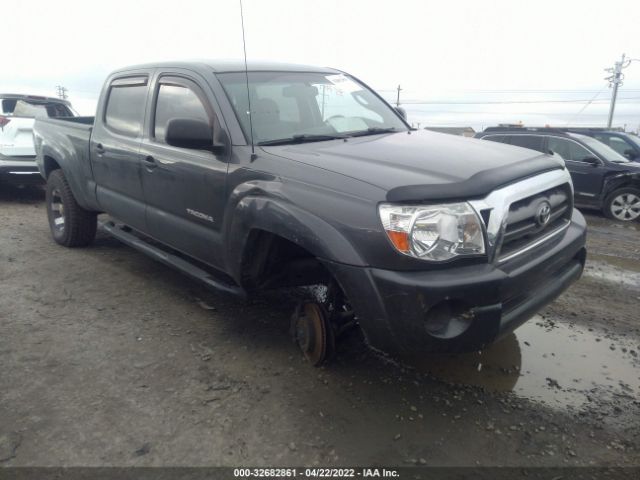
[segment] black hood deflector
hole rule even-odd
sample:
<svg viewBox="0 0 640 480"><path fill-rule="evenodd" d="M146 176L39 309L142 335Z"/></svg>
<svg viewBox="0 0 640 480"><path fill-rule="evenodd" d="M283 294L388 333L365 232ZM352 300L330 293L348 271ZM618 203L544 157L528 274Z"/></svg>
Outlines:
<svg viewBox="0 0 640 480"><path fill-rule="evenodd" d="M466 200L485 197L494 190L523 179L549 171L564 168L563 162L559 162L557 158L547 155L541 155L535 158L522 160L518 162L478 172L461 182L451 183L412 185L397 187L388 191L386 197L389 202L410 202L442 200Z"/></svg>

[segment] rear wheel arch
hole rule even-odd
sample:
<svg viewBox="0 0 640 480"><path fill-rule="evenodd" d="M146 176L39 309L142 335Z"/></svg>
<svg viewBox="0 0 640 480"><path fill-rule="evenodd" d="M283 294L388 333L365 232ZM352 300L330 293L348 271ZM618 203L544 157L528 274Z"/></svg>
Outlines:
<svg viewBox="0 0 640 480"><path fill-rule="evenodd" d="M92 243L96 235L97 219L96 213L86 210L79 205L74 196L66 177L61 169L55 169L49 175L46 188L46 208L51 232L54 239L58 244L68 247L83 247Z"/></svg>
<svg viewBox="0 0 640 480"><path fill-rule="evenodd" d="M61 169L60 165L56 159L50 156L45 155L43 158L44 162L43 161L45 178L47 178L48 179L50 175L54 170Z"/></svg>

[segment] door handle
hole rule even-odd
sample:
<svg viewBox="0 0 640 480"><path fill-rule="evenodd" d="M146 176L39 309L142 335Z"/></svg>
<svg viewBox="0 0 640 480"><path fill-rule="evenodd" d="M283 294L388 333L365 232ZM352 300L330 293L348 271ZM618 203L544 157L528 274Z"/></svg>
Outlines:
<svg viewBox="0 0 640 480"><path fill-rule="evenodd" d="M152 169L157 167L157 164L154 157L152 156L146 156L144 159L145 165L147 169Z"/></svg>
<svg viewBox="0 0 640 480"><path fill-rule="evenodd" d="M103 145L100 143L99 142L96 146L96 152L99 154L103 154L105 153L105 149Z"/></svg>

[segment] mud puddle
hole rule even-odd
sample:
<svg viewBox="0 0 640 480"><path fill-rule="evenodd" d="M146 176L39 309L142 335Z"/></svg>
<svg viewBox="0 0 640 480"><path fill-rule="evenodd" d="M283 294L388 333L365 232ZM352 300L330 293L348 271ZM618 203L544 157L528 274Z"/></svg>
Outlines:
<svg viewBox="0 0 640 480"><path fill-rule="evenodd" d="M474 385L496 392L512 391L519 396L560 408L581 408L593 402L613 401L622 404L640 400L640 353L636 344L627 340L580 327L548 321L536 316L507 337L483 351L467 354L406 359L405 362L420 370L448 383Z"/></svg>

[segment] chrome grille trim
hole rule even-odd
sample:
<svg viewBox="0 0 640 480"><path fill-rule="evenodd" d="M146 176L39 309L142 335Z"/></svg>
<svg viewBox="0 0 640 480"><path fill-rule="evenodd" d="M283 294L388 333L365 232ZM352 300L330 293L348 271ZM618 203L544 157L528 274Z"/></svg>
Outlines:
<svg viewBox="0 0 640 480"><path fill-rule="evenodd" d="M506 262L544 243L554 237L563 232L568 228L570 224L570 220L564 220L563 224L551 231L545 235L528 244L520 249L513 252L505 256L501 256L498 260L498 264Z"/></svg>
<svg viewBox="0 0 640 480"><path fill-rule="evenodd" d="M571 196L573 196L573 187L569 172L565 169L555 169L493 191L483 199L469 201L485 224L487 247L487 251L490 263L494 263L499 258L507 223L510 206L515 202L565 184L570 186ZM510 259L524 252L528 245L516 252L512 252L506 257ZM501 258L500 263L506 261ZM545 236L541 238L550 239Z"/></svg>

